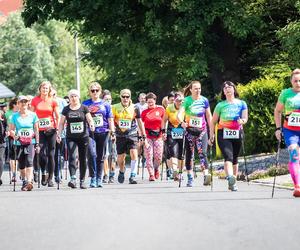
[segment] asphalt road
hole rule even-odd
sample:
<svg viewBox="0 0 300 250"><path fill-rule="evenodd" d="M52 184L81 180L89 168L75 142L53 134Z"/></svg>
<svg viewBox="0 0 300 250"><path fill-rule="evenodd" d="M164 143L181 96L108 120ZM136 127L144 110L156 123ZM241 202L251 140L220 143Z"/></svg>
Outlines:
<svg viewBox="0 0 300 250"><path fill-rule="evenodd" d="M4 250L67 249L73 250L94 249L141 249L145 250L162 249L182 250L201 249L273 249L299 249L300 222L300 199L293 198L291 190L275 189L275 196L271 200L271 188L255 184L239 183L239 192L229 192L225 181L214 179L214 191L202 185L203 179L200 175L195 182L195 186L191 188L183 187L179 189L177 184L172 181L160 180L153 183L138 178L140 185L128 185L128 177L124 184L106 184L103 189L72 190L66 186L65 180L60 190L43 187L39 189L35 186L32 192L20 192L21 183L18 183L17 192L12 192L12 186L8 184L8 173L4 172L4 183L0 188L0 249Z"/></svg>

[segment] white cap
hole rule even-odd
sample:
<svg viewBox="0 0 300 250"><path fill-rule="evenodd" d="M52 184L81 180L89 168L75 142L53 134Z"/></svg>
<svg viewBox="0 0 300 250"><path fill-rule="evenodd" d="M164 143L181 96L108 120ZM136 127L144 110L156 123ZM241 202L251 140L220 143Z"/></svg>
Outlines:
<svg viewBox="0 0 300 250"><path fill-rule="evenodd" d="M73 95L75 95L79 97L80 99L80 94L78 90L74 89L71 89L68 93L69 98Z"/></svg>

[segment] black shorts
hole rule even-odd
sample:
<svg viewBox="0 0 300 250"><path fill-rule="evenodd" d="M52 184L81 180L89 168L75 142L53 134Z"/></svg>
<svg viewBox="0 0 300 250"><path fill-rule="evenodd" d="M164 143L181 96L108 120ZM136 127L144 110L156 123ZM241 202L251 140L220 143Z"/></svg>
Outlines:
<svg viewBox="0 0 300 250"><path fill-rule="evenodd" d="M118 137L117 135L116 139L116 143L117 153L118 155L126 153L131 149L137 149L138 143L138 137L136 136L130 136Z"/></svg>
<svg viewBox="0 0 300 250"><path fill-rule="evenodd" d="M171 135L167 135L167 141L166 141L168 153L168 159L173 157L179 159L179 160L183 160L182 154L183 148L183 139L173 139Z"/></svg>
<svg viewBox="0 0 300 250"><path fill-rule="evenodd" d="M19 169L25 169L25 167L33 167L33 161L35 152L33 143L27 146L17 146L17 157Z"/></svg>

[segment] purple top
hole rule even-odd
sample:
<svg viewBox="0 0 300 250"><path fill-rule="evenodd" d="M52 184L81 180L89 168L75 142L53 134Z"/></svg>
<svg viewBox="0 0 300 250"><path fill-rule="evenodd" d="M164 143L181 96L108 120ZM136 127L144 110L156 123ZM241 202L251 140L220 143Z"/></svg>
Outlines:
<svg viewBox="0 0 300 250"><path fill-rule="evenodd" d="M87 106L93 118L95 126L95 133L103 133L109 131L109 127L108 118L112 118L113 117L110 104L102 100L101 100L97 102L92 101L92 99L88 99L83 102L83 104Z"/></svg>

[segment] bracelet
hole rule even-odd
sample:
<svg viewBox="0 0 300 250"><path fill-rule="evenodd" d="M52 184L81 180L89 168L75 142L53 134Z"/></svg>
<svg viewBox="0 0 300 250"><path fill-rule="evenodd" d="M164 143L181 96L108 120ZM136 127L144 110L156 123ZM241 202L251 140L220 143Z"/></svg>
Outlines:
<svg viewBox="0 0 300 250"><path fill-rule="evenodd" d="M281 131L281 127L277 127L275 130L275 132L279 130Z"/></svg>

